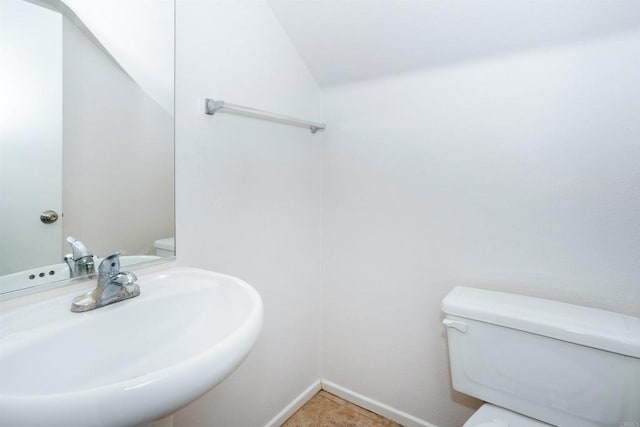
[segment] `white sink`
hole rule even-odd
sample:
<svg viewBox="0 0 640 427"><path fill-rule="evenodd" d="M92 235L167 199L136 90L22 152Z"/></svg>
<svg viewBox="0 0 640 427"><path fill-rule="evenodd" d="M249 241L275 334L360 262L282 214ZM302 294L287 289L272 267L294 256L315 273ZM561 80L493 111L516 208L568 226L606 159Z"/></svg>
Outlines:
<svg viewBox="0 0 640 427"><path fill-rule="evenodd" d="M13 309L0 315L0 424L10 426L129 426L158 419L180 408L212 388L236 368L254 345L262 326L262 302L258 293L246 283L233 277L194 268L176 267L137 276L141 296L83 313L71 313L70 306L75 293Z"/></svg>

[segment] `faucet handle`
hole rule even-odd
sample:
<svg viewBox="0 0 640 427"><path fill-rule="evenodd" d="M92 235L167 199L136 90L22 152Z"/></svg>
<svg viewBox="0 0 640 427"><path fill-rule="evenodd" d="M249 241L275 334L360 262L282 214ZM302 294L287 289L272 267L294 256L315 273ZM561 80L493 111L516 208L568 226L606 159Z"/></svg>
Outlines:
<svg viewBox="0 0 640 427"><path fill-rule="evenodd" d="M99 265L98 269L99 275L105 275L105 274L110 276L118 274L120 271L120 261L119 257L125 253L124 251L120 250L113 253L104 257L104 258Z"/></svg>
<svg viewBox="0 0 640 427"><path fill-rule="evenodd" d="M92 251L87 247L84 243L72 236L68 236L66 240L68 242L72 249L73 254L72 255L74 261L78 260L85 257L92 257L93 255Z"/></svg>

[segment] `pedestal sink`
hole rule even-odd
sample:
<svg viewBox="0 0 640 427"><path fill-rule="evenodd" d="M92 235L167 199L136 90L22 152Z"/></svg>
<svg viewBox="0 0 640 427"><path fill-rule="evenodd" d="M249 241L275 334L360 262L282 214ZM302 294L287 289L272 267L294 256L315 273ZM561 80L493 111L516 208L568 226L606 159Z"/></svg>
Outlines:
<svg viewBox="0 0 640 427"><path fill-rule="evenodd" d="M262 326L262 300L251 286L233 277L194 268L175 267L138 276L141 293L138 297L81 314L69 312L73 294L12 309L0 315L0 424L8 426L129 426L158 419L185 405L215 386L239 365L254 345Z"/></svg>

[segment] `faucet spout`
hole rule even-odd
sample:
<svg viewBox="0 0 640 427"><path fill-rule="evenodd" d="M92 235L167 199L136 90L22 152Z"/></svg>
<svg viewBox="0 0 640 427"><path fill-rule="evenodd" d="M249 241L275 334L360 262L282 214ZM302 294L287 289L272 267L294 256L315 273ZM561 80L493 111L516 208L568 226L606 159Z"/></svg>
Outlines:
<svg viewBox="0 0 640 427"><path fill-rule="evenodd" d="M117 275L112 278L112 280L120 285L125 287L134 284L137 279L137 276L132 272L119 272Z"/></svg>

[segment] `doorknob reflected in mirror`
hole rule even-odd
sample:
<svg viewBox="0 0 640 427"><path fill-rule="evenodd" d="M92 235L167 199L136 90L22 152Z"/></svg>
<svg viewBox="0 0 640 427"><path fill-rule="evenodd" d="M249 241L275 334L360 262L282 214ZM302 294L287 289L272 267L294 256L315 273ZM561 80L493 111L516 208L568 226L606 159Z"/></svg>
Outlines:
<svg viewBox="0 0 640 427"><path fill-rule="evenodd" d="M40 219L43 224L49 224L53 223L57 221L59 217L58 213L52 210L46 210L41 213Z"/></svg>

